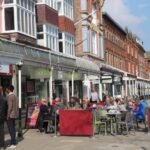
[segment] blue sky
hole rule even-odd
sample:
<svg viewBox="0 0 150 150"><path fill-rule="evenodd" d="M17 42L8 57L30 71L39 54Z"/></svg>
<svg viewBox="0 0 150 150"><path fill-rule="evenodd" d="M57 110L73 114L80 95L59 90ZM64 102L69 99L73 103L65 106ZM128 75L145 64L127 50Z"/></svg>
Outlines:
<svg viewBox="0 0 150 150"><path fill-rule="evenodd" d="M123 28L126 26L128 27L130 31L135 34L140 38L141 42L143 41L143 45L146 51L150 51L150 0L106 0L103 9L103 11L107 12L110 16L120 24Z"/></svg>

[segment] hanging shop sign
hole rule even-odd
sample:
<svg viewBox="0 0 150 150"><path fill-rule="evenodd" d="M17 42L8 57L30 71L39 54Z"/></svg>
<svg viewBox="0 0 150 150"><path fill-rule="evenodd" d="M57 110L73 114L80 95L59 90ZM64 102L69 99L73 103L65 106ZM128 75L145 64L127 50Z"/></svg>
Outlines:
<svg viewBox="0 0 150 150"><path fill-rule="evenodd" d="M58 71L58 79L63 80L72 80L72 78L73 76L73 80L81 80L83 77L83 75L78 73L74 73L72 77L72 73L70 72L68 72Z"/></svg>
<svg viewBox="0 0 150 150"><path fill-rule="evenodd" d="M29 67L28 70L30 72L31 76L31 78L36 79L43 79L51 77L50 76L50 71L46 68L39 68L35 67L37 68L33 67Z"/></svg>
<svg viewBox="0 0 150 150"><path fill-rule="evenodd" d="M0 73L5 73L6 74L10 73L10 69L9 65L1 65L0 63Z"/></svg>

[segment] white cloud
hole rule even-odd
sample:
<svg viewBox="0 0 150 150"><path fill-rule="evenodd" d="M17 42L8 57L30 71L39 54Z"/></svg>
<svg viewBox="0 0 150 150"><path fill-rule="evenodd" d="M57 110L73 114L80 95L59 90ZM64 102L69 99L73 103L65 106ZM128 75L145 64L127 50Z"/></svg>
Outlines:
<svg viewBox="0 0 150 150"><path fill-rule="evenodd" d="M126 26L130 26L137 25L145 21L146 19L146 17L144 17L136 16L135 14L131 13L131 12L125 3L125 1L123 0L106 0L104 6L103 11L109 12L107 13L110 14L114 20L115 20L120 24Z"/></svg>

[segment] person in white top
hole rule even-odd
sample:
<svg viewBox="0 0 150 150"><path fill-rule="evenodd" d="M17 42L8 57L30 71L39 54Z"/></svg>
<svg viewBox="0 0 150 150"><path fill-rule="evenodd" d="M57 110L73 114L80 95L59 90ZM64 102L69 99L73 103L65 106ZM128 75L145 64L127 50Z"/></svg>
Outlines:
<svg viewBox="0 0 150 150"><path fill-rule="evenodd" d="M93 89L91 95L90 102L98 102L99 98L98 94L95 89Z"/></svg>

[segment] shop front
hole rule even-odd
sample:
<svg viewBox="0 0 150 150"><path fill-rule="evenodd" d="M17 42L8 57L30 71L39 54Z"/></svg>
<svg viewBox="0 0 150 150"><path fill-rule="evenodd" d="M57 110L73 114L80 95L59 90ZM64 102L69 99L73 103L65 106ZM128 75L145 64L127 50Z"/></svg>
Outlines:
<svg viewBox="0 0 150 150"><path fill-rule="evenodd" d="M79 73L82 77L80 81L82 81L82 91L83 95L82 99L89 99L90 101L91 95L91 94L93 91L97 93L99 98L101 99L102 95L102 91L100 77L100 70L97 64L96 64L91 61L81 58L77 58L76 61L77 65L77 69L78 75Z"/></svg>
<svg viewBox="0 0 150 150"><path fill-rule="evenodd" d="M108 95L114 97L112 98L118 97L122 97L126 96L124 94L124 90L123 77L125 75L125 71L124 73L123 71L108 65L102 65L101 70L100 68L101 72L101 76L103 91L103 95Z"/></svg>

